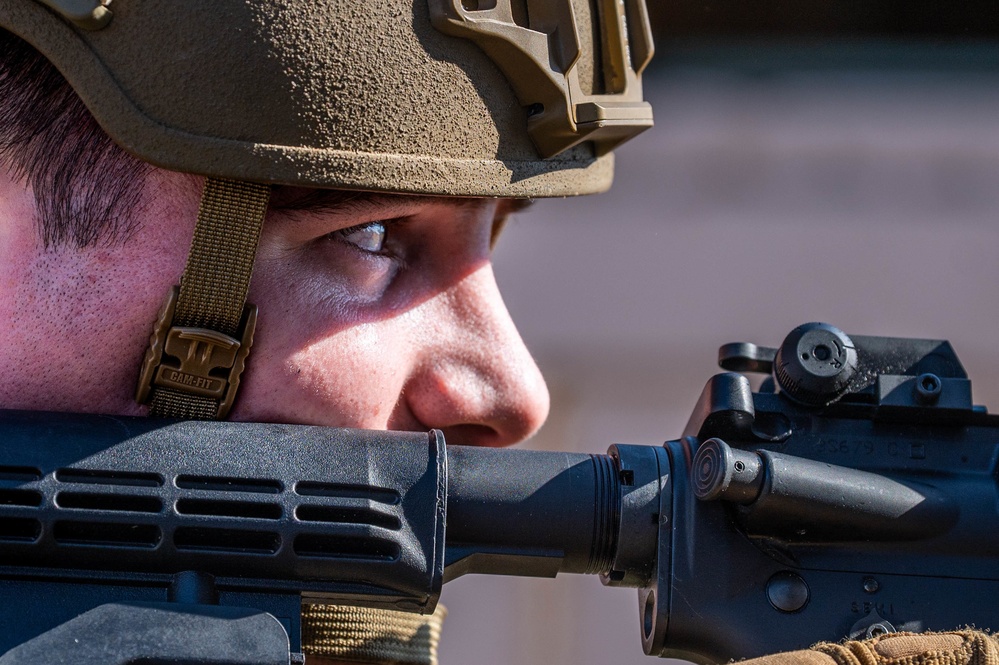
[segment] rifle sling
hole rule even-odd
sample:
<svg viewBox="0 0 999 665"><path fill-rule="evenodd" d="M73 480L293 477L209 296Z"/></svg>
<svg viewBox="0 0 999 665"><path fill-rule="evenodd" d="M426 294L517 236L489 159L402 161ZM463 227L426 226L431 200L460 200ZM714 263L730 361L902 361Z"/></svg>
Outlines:
<svg viewBox="0 0 999 665"><path fill-rule="evenodd" d="M405 612L369 608L314 604L302 606L302 647L308 661L310 656L339 660L412 665L438 665L438 646L442 624L448 611L440 604L432 615L421 615Z"/></svg>

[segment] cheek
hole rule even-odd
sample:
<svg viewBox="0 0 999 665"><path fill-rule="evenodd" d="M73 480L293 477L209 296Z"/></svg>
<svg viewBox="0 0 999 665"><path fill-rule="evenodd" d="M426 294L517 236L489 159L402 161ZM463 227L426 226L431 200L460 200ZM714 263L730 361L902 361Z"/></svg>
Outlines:
<svg viewBox="0 0 999 665"><path fill-rule="evenodd" d="M351 415L360 422L373 422L381 426L380 420L387 419L399 395L406 376L407 355L392 339L392 326L383 324L369 324L354 328L302 349L289 358L290 365L301 370L309 385L325 405Z"/></svg>
<svg viewBox="0 0 999 665"><path fill-rule="evenodd" d="M378 429L385 427L399 398L414 359L405 342L406 336L399 328L401 322L392 319L334 330L341 323L329 321L326 334L316 334L321 327L313 320L280 321L261 315L259 343L255 344L243 389L234 415L236 419L302 423Z"/></svg>
<svg viewBox="0 0 999 665"><path fill-rule="evenodd" d="M35 247L33 255L25 252L11 289L0 287L0 316L5 323L0 338L0 401L29 408L131 414L141 411L133 401L140 361L146 349L153 323L171 285L176 282L184 263L184 251L161 244L143 229L124 245L111 248L43 250ZM3 396L5 377L18 390L17 402Z"/></svg>

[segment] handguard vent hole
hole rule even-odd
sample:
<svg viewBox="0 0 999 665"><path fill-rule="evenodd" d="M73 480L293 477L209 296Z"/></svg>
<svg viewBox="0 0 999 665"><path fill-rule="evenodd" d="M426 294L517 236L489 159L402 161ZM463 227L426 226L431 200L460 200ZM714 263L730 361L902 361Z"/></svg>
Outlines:
<svg viewBox="0 0 999 665"><path fill-rule="evenodd" d="M78 469L58 469L55 474L56 480L63 483L84 484L93 484L140 487L161 487L164 483L163 478L157 474L117 471L109 471Z"/></svg>
<svg viewBox="0 0 999 665"><path fill-rule="evenodd" d="M63 545L74 545L108 547L124 547L155 548L160 542L162 535L158 526L144 524L71 521L61 521L54 524L53 535L56 542Z"/></svg>
<svg viewBox="0 0 999 665"><path fill-rule="evenodd" d="M33 490L26 490L13 489L9 490L0 490L0 506L10 506L37 507L41 505L43 498L41 493Z"/></svg>
<svg viewBox="0 0 999 665"><path fill-rule="evenodd" d="M143 496L94 494L79 492L61 492L56 495L55 503L59 508L70 509L127 512L154 513L160 513L163 506L160 498Z"/></svg>
<svg viewBox="0 0 999 665"><path fill-rule="evenodd" d="M384 514L373 510L362 508L353 508L334 506L302 505L297 507L295 513L297 518L302 521L350 524L362 524L396 530L401 528L400 520L396 516Z"/></svg>
<svg viewBox="0 0 999 665"><path fill-rule="evenodd" d="M0 482L8 482L21 483L37 481L42 478L42 474L39 469L31 467L0 466Z"/></svg>
<svg viewBox="0 0 999 665"><path fill-rule="evenodd" d="M395 561L399 558L400 551L398 544L387 540L373 538L328 536L315 534L301 534L294 540L294 550L297 555L305 557L370 560L390 562Z"/></svg>
<svg viewBox="0 0 999 665"><path fill-rule="evenodd" d="M272 494L278 494L282 491L283 487L279 481L266 479L256 479L225 477L201 476L181 475L176 478L177 488L186 489L219 492L238 492Z"/></svg>
<svg viewBox="0 0 999 665"><path fill-rule="evenodd" d="M295 492L302 496L312 496L338 498L352 498L365 499L390 505L398 505L402 499L397 491L383 488L343 484L304 481L296 484Z"/></svg>
<svg viewBox="0 0 999 665"><path fill-rule="evenodd" d="M182 527L175 530L174 541L176 549L184 551L209 551L223 553L256 554L274 554L279 550L281 543L280 535L272 532L200 527Z"/></svg>
<svg viewBox="0 0 999 665"><path fill-rule="evenodd" d="M205 500L197 499L179 499L176 504L177 513L187 515L229 517L242 518L276 520L282 517L283 511L281 506L273 503L259 503L244 501Z"/></svg>
<svg viewBox="0 0 999 665"><path fill-rule="evenodd" d="M0 518L0 541L33 542L37 540L41 533L41 524L38 520L23 518Z"/></svg>

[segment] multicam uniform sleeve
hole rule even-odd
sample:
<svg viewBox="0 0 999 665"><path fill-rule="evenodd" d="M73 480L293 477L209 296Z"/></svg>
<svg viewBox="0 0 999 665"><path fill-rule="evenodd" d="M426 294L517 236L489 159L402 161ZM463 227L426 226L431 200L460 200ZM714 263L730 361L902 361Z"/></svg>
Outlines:
<svg viewBox="0 0 999 665"><path fill-rule="evenodd" d="M911 633L891 633L860 641L848 641L841 643L820 643L807 650L774 654L745 661L740 665L999 665L999 644L995 636L976 630L968 629L948 632L915 634Z"/></svg>

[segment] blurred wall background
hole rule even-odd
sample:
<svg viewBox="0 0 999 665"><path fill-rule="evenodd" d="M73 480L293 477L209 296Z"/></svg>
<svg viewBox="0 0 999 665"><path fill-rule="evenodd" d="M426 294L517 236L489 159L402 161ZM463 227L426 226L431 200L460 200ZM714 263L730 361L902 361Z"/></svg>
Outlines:
<svg viewBox="0 0 999 665"><path fill-rule="evenodd" d="M704 383L714 372L717 346L737 340L777 346L791 327L821 319L852 333L950 338L974 381L976 401L999 411L999 355L994 351L999 310L999 77L999 12L984 3L817 1L792 6L782 0L652 2L651 13L657 24L658 57L646 79L647 97L655 107L656 127L619 150L617 183L610 193L589 199L540 202L508 228L496 252L496 270L510 310L548 379L553 401L549 422L528 447L602 453L613 442L657 444L678 436ZM450 608L441 653L442 665L652 663L641 652L636 593L602 587L596 578L536 580L468 577L446 585L442 601Z"/></svg>

